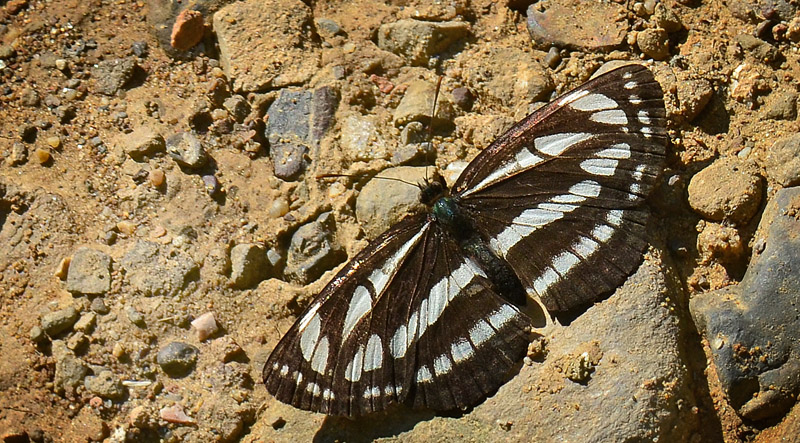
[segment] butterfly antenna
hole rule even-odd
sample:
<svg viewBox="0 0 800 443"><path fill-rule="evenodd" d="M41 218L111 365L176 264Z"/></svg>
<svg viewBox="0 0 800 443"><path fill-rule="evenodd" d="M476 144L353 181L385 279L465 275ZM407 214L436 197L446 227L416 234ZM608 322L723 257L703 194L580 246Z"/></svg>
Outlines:
<svg viewBox="0 0 800 443"><path fill-rule="evenodd" d="M430 116L430 121L428 127L427 141L428 145L428 156L432 149L433 127L435 117L437 108L439 93L440 95L441 86L443 79L443 75L439 75L435 90L431 113ZM425 173L426 174L425 181L428 182L429 180L427 173L427 167Z"/></svg>
<svg viewBox="0 0 800 443"><path fill-rule="evenodd" d="M345 174L323 174L315 176L317 179L336 178L351 178L355 179L362 178L361 176ZM419 184L409 182L398 178L393 177L389 177L375 176L374 179L379 179L400 182L415 187L419 187Z"/></svg>

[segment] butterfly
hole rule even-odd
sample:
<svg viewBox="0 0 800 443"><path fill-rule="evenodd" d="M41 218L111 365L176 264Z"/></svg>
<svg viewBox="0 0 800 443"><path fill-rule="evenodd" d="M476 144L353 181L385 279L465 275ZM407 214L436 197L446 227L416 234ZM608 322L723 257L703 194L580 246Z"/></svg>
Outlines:
<svg viewBox="0 0 800 443"><path fill-rule="evenodd" d="M522 311L526 300L532 300L552 314L587 305L616 289L641 264L648 211L643 204L662 170L667 138L663 92L649 69L641 65L626 65L597 77L558 98L519 121L471 161L451 188L438 176L421 187L420 199L430 210L407 216L363 248L320 292L276 346L262 370L265 386L278 400L301 409L339 416L360 416L398 404L441 411L471 408L498 389L526 354L534 321Z"/></svg>

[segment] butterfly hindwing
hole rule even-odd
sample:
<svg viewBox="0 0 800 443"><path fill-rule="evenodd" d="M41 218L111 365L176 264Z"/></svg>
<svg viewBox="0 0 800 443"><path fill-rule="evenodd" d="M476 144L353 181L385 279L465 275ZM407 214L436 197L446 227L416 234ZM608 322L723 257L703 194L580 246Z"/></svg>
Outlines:
<svg viewBox="0 0 800 443"><path fill-rule="evenodd" d="M264 369L264 379L268 390L280 400L300 408L335 415L360 415L384 409L391 403L442 410L470 407L501 384L509 369L524 356L529 338L529 319L492 290L491 284L481 269L461 252L457 244L422 215L404 220L372 243L347 264L299 318L273 351Z"/></svg>
<svg viewBox="0 0 800 443"><path fill-rule="evenodd" d="M460 204L492 250L508 262L530 293L539 297L550 311L563 311L594 301L600 295L619 286L641 260L641 253L645 246L644 229L646 214L641 205L661 171L666 143L665 114L661 88L647 68L637 65L628 65L601 76L562 96L521 121L472 161L454 186L454 194L460 196Z"/></svg>

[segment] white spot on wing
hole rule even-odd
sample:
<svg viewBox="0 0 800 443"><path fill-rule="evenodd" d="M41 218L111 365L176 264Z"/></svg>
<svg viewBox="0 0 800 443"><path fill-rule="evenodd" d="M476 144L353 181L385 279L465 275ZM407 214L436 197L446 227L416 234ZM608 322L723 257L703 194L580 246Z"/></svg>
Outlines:
<svg viewBox="0 0 800 443"><path fill-rule="evenodd" d="M345 379L352 382L356 382L360 380L362 372L364 354L362 345L357 350L354 356L352 361L348 363L345 372Z"/></svg>
<svg viewBox="0 0 800 443"><path fill-rule="evenodd" d="M582 161L579 166L585 171L593 175L610 176L614 175L619 161L614 159L602 158L593 158Z"/></svg>
<svg viewBox="0 0 800 443"><path fill-rule="evenodd" d="M617 109L612 110L608 110L600 111L594 113L590 116L590 120L594 121L598 123L623 126L629 124L628 119L624 111Z"/></svg>
<svg viewBox="0 0 800 443"><path fill-rule="evenodd" d="M324 336L319 342L314 352L310 363L311 369L320 374L324 374L327 368L327 364L329 352L329 340L327 336Z"/></svg>
<svg viewBox="0 0 800 443"><path fill-rule="evenodd" d="M434 370L437 376L444 375L448 373L452 370L452 362L446 354L442 354L434 360L434 365L433 363Z"/></svg>
<svg viewBox="0 0 800 443"><path fill-rule="evenodd" d="M651 119L647 111L645 110L640 110L637 116L639 121L644 124L649 124L651 123Z"/></svg>
<svg viewBox="0 0 800 443"><path fill-rule="evenodd" d="M550 267L548 267L543 274L534 281L533 284L535 291L540 295L544 294L548 288L557 282L560 278L557 272Z"/></svg>
<svg viewBox="0 0 800 443"><path fill-rule="evenodd" d="M355 290L349 304L343 328L342 342L346 341L352 331L359 320L372 310L372 299L369 290L363 286L358 286Z"/></svg>
<svg viewBox="0 0 800 443"><path fill-rule="evenodd" d="M607 225L603 224L599 224L594 227L591 233L592 237L604 243L610 239L614 232L613 228Z"/></svg>
<svg viewBox="0 0 800 443"><path fill-rule="evenodd" d="M528 149L522 148L515 155L514 160L502 165L487 176L483 180L473 187L465 191L462 195L468 195L485 188L490 185L518 172L539 164L545 160L543 158L532 153Z"/></svg>
<svg viewBox="0 0 800 443"><path fill-rule="evenodd" d="M543 153L553 156L557 156L578 143L591 139L593 135L589 133L559 133L540 137L539 137L534 140L534 145L537 150Z"/></svg>
<svg viewBox="0 0 800 443"><path fill-rule="evenodd" d="M629 102L635 105L638 105L642 103L642 102L641 98L636 95L630 95L628 101L629 99Z"/></svg>
<svg viewBox="0 0 800 443"><path fill-rule="evenodd" d="M564 251L555 257L553 261L553 266L554 270L562 276L564 276L572 270L574 266L580 262L580 258L574 254L568 251Z"/></svg>
<svg viewBox="0 0 800 443"><path fill-rule="evenodd" d="M579 241L572 245L572 249L580 256L585 259L589 258L599 248L599 244L595 241L589 238L582 236Z"/></svg>
<svg viewBox="0 0 800 443"><path fill-rule="evenodd" d="M474 355L474 349L470 343L470 342L465 339L461 338L457 341L451 345L451 352L453 359L456 363L466 360L470 358Z"/></svg>
<svg viewBox="0 0 800 443"><path fill-rule="evenodd" d="M594 93L581 97L568 105L572 108L581 111L594 112L603 110L614 109L618 107L618 103L612 99L604 95L598 93Z"/></svg>
<svg viewBox="0 0 800 443"><path fill-rule="evenodd" d="M605 158L618 159L625 159L630 158L631 154L630 145L623 143L613 145L606 149L602 150L597 153L597 157Z"/></svg>
<svg viewBox="0 0 800 443"><path fill-rule="evenodd" d="M289 368L288 365L284 365L281 367L280 374L281 376L285 377L288 373Z"/></svg>
<svg viewBox="0 0 800 443"><path fill-rule="evenodd" d="M408 331L406 325L401 325L390 340L390 352L394 358L400 358L404 357L409 345L408 338Z"/></svg>
<svg viewBox="0 0 800 443"><path fill-rule="evenodd" d="M500 329L513 317L517 314L517 311L515 310L509 305L504 304L496 311L492 313L488 319L490 324L496 329Z"/></svg>
<svg viewBox="0 0 800 443"><path fill-rule="evenodd" d="M333 392L329 389L325 389L322 395L324 400L330 400L335 399L335 396Z"/></svg>
<svg viewBox="0 0 800 443"><path fill-rule="evenodd" d="M310 361L314 350L317 344L319 337L321 325L321 320L319 315L316 311L304 328L301 327L300 345L302 354L306 361Z"/></svg>
<svg viewBox="0 0 800 443"><path fill-rule="evenodd" d="M482 320L478 320L478 322L470 329L469 334L471 342L476 346L479 346L491 338L494 333L494 331L490 325L486 321Z"/></svg>
<svg viewBox="0 0 800 443"><path fill-rule="evenodd" d="M382 367L383 353L383 348L381 339L376 333L370 336L367 344L364 361L364 371L368 372Z"/></svg>
<svg viewBox="0 0 800 443"><path fill-rule="evenodd" d="M622 219L623 211L621 210L612 210L607 214L606 219L610 225L617 227L622 223Z"/></svg>
<svg viewBox="0 0 800 443"><path fill-rule="evenodd" d="M416 379L418 383L430 382L433 378L431 373L429 369L425 366L423 364L418 370L416 375Z"/></svg>
<svg viewBox="0 0 800 443"><path fill-rule="evenodd" d="M624 84L624 88L627 89L632 89L636 87L637 87L637 83L635 81L631 81Z"/></svg>
<svg viewBox="0 0 800 443"><path fill-rule="evenodd" d="M307 392L312 393L312 395L316 397L320 395L321 394L321 390L318 384L312 382L307 385L306 390Z"/></svg>

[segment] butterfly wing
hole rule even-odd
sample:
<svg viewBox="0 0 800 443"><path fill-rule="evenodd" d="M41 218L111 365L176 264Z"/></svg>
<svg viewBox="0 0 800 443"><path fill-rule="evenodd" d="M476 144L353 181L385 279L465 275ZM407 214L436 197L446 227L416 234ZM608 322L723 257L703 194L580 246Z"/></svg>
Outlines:
<svg viewBox="0 0 800 443"><path fill-rule="evenodd" d="M280 341L265 364L263 375L266 388L279 400L299 408L334 415L356 416L384 409L393 402L440 410L470 407L502 384L510 368L524 356L529 340L529 319L495 293L482 270L462 254L457 244L442 232L438 226L422 215L405 219L367 246L327 285Z"/></svg>
<svg viewBox="0 0 800 443"><path fill-rule="evenodd" d="M470 163L454 186L453 192L460 200L460 205L493 251L508 262L529 292L539 297L550 311L563 311L594 301L601 295L619 286L641 261L641 253L646 246L644 229L647 213L642 204L661 171L667 138L662 90L648 69L639 65L627 65L598 77L555 100L521 121L499 138Z"/></svg>

